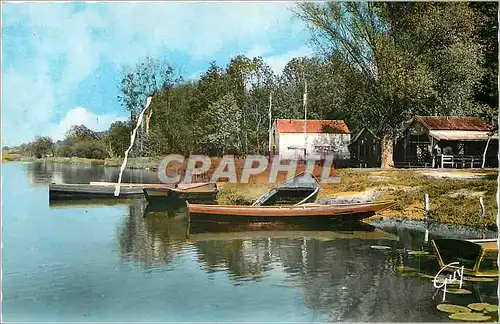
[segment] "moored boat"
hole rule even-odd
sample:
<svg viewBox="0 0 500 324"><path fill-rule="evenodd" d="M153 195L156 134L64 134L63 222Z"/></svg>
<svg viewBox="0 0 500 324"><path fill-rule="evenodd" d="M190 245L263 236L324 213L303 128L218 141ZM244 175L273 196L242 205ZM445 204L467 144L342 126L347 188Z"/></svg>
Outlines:
<svg viewBox="0 0 500 324"><path fill-rule="evenodd" d="M310 173L303 172L284 181L276 187L270 190L253 202L252 206L259 206L280 205L289 204L287 205L310 203L314 202L316 199L320 189L318 180Z"/></svg>
<svg viewBox="0 0 500 324"><path fill-rule="evenodd" d="M154 204L169 204L186 200L193 202L212 202L216 200L219 190L216 183L196 183L192 184L180 184L173 188L144 188L143 191L148 202Z"/></svg>
<svg viewBox="0 0 500 324"><path fill-rule="evenodd" d="M81 199L104 198L117 198L114 194L116 186L116 184L99 184L95 183L83 184L57 184L51 183L49 186L49 200L62 199ZM120 192L118 198L138 198L143 197L144 193L142 188L146 187L151 188L155 187L160 188L165 188L172 187L171 185L161 184L120 184Z"/></svg>
<svg viewBox="0 0 500 324"><path fill-rule="evenodd" d="M381 201L379 202L323 205L311 203L291 206L252 206L230 205L216 205L194 204L187 203L189 219L197 218L208 219L214 218L221 219L225 219L257 221L263 221L274 220L282 218L296 220L316 218L332 218L343 221L358 221L372 216L378 212L388 208L395 203L392 201Z"/></svg>
<svg viewBox="0 0 500 324"><path fill-rule="evenodd" d="M463 266L464 274L471 276L482 277L498 277L498 239L473 239L469 240L451 239L436 239L431 241L433 247L436 254L439 265L444 271L453 272L459 269ZM454 262L459 264L449 265Z"/></svg>

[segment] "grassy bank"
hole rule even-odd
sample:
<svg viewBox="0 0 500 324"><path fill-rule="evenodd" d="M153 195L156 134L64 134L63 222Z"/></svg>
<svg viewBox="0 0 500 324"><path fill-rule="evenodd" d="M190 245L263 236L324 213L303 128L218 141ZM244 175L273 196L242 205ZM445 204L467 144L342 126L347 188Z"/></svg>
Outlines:
<svg viewBox="0 0 500 324"><path fill-rule="evenodd" d="M450 170L443 172L435 170L415 170L365 171L361 169L340 169L335 171L335 175L341 177L341 184L322 184L318 198L349 198L357 200L393 200L397 203L391 210L382 212L379 216L416 219L423 220L424 194L429 194L430 200L430 219L442 223L479 227L496 228L496 218L497 208L496 203L497 171L467 170ZM221 183L223 190L217 203L226 204L248 204L285 178L285 174L280 173L275 184L269 184L269 169L261 173L250 177L248 184L232 183ZM7 156L3 155L4 160L33 161L41 161L57 163L80 164L92 164L117 167L121 166L123 159L119 158L101 160L83 159L85 158L52 157L40 159ZM156 170L162 158L129 158L126 168ZM483 197L486 210L486 218L480 219L479 197ZM240 179L244 161L240 160L235 162L238 179ZM183 169L182 165L169 165L169 171L176 173L174 169ZM465 178L480 173L485 178L477 179L469 179ZM217 164L213 163L208 175L215 171ZM315 167L315 174L320 175L322 171L320 167ZM299 166L298 171L303 170L303 166Z"/></svg>
<svg viewBox="0 0 500 324"><path fill-rule="evenodd" d="M339 169L336 174L341 178L341 184L322 184L318 199L334 197L339 198L348 197L361 198L372 197L378 200L395 200L397 204L390 210L382 212L378 216L424 220L424 194L429 194L430 200L430 219L442 223L475 227L481 227L496 228L496 217L497 209L495 196L497 185L496 180L497 172L486 172L486 177L482 179L436 178L426 176L418 171L402 170L380 171L362 171L351 169ZM271 187L263 182L250 185L225 183L218 203L249 204ZM484 197L486 212L486 217L481 220L479 198L480 196ZM447 171L451 174L466 174L462 171Z"/></svg>

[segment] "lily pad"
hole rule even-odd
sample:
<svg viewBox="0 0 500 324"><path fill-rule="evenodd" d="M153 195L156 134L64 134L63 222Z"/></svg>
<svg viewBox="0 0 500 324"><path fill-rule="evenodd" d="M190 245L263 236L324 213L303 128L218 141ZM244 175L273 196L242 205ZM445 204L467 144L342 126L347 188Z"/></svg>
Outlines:
<svg viewBox="0 0 500 324"><path fill-rule="evenodd" d="M485 308L484 311L487 313L498 313L498 305L491 305L491 304Z"/></svg>
<svg viewBox="0 0 500 324"><path fill-rule="evenodd" d="M459 280L451 281L450 282L449 277L439 276L438 278L437 276L435 283L441 285L445 283L445 279L447 279L447 286L456 286L460 285L460 281ZM463 281L462 283L462 287L464 285ZM431 278L434 280L434 277ZM447 290L448 292L448 289Z"/></svg>
<svg viewBox="0 0 500 324"><path fill-rule="evenodd" d="M472 294L472 292L468 290L459 288L447 288L446 292L452 294Z"/></svg>
<svg viewBox="0 0 500 324"><path fill-rule="evenodd" d="M464 277L463 280L473 282L494 282L495 280L494 278L482 277Z"/></svg>
<svg viewBox="0 0 500 324"><path fill-rule="evenodd" d="M426 251L408 251L408 255L413 255L418 256L429 255L430 253Z"/></svg>
<svg viewBox="0 0 500 324"><path fill-rule="evenodd" d="M480 312L487 308L487 307L491 305L488 303L472 303L468 305L467 306L467 307L475 311Z"/></svg>
<svg viewBox="0 0 500 324"><path fill-rule="evenodd" d="M463 306L450 304L439 304L438 306L437 304L437 309L443 312L452 313L470 313L471 311L472 310L468 308Z"/></svg>
<svg viewBox="0 0 500 324"><path fill-rule="evenodd" d="M491 320L491 316L487 316L479 313L454 313L449 315L449 318L453 320L464 321L478 322L483 321L487 321Z"/></svg>

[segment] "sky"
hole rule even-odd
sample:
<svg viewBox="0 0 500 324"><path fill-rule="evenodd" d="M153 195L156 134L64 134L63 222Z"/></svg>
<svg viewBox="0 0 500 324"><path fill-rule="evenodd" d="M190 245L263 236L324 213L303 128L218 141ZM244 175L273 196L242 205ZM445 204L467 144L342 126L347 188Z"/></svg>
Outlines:
<svg viewBox="0 0 500 324"><path fill-rule="evenodd" d="M177 2L37 3L3 2L2 10L2 146L12 146L31 141L37 136L50 136L56 141L63 138L68 129L74 124L83 124L96 131L106 130L113 121L126 120L128 115L117 99L123 66L130 66L147 56L168 60L185 79L195 79L208 68L210 62L215 61L221 66L226 66L232 57L241 53L250 57L261 56L278 74L292 57L312 55L312 50L308 45L308 32L303 23L292 15L292 2Z"/></svg>

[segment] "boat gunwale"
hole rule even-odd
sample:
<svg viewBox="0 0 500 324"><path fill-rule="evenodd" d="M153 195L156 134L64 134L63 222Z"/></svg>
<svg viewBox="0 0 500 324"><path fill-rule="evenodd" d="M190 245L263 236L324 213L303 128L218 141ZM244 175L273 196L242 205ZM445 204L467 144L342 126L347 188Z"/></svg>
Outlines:
<svg viewBox="0 0 500 324"><path fill-rule="evenodd" d="M431 243L437 255L437 259L438 263L441 268L447 268L444 270L450 271L454 271L462 269L462 266L446 265L443 260L439 249L436 240L456 241L465 242L478 246L480 250L477 256L476 256L474 264L472 268L464 268L463 269L465 274L478 277L498 277L499 273L494 270L481 272L479 268L484 260L485 255L487 251L495 250L495 248L486 247L485 245L495 242L497 243L496 249L498 252L498 239L470 239L466 240L441 238L432 240Z"/></svg>

